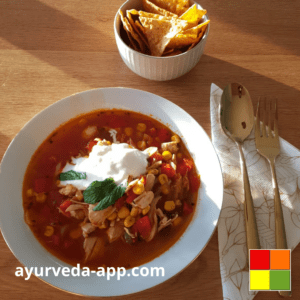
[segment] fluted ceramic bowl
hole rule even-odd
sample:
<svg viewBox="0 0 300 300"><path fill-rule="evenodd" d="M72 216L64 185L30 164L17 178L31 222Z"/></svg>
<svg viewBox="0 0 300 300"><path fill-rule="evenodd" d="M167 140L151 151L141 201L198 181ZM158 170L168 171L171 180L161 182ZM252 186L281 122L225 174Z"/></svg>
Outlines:
<svg viewBox="0 0 300 300"><path fill-rule="evenodd" d="M163 57L157 57L144 54L130 48L123 40L120 35L121 23L119 14L117 11L114 22L114 30L117 46L122 59L129 69L131 69L134 73L150 80L163 81L174 79L183 75L190 71L199 61L203 53L209 31L210 25L209 23L204 35L198 44L193 48L179 55ZM135 9L142 10L142 1L138 0L128 0L119 8L126 16L126 10ZM190 0L190 6L196 3L198 8L203 9L200 5L194 1ZM208 20L207 14L203 18L204 22Z"/></svg>

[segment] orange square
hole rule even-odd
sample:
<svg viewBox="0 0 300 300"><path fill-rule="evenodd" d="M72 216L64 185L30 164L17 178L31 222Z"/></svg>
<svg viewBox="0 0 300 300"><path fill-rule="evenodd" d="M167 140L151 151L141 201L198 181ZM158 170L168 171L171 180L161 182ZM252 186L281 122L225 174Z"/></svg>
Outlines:
<svg viewBox="0 0 300 300"><path fill-rule="evenodd" d="M270 257L271 265L270 263L270 268L273 270L289 270L290 268L290 250L271 250Z"/></svg>

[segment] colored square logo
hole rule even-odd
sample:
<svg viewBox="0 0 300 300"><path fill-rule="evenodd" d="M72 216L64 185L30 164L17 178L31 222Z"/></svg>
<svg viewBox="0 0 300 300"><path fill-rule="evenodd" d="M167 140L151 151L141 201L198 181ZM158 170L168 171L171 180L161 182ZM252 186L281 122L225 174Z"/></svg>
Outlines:
<svg viewBox="0 0 300 300"><path fill-rule="evenodd" d="M250 270L250 290L270 290L270 271L268 270Z"/></svg>
<svg viewBox="0 0 300 300"><path fill-rule="evenodd" d="M275 270L289 270L290 268L290 251L284 250L272 250L271 252L270 261L270 265L271 265L270 269Z"/></svg>
<svg viewBox="0 0 300 300"><path fill-rule="evenodd" d="M269 270L270 268L270 250L264 250L258 249L260 250L250 250L250 269L253 270Z"/></svg>
<svg viewBox="0 0 300 300"><path fill-rule="evenodd" d="M250 268L249 273L249 289L257 291L261 290L268 291L278 291L291 290L291 253L289 249L274 249L270 250L258 249L254 249L249 251L249 264Z"/></svg>
<svg viewBox="0 0 300 300"><path fill-rule="evenodd" d="M290 290L290 270L270 270L270 289L273 290Z"/></svg>

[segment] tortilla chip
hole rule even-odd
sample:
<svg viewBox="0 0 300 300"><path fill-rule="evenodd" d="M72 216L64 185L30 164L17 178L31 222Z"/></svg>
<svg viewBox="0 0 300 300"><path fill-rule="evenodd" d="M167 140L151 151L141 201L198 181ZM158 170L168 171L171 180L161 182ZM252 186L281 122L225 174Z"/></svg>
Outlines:
<svg viewBox="0 0 300 300"><path fill-rule="evenodd" d="M140 16L154 19L165 20L171 20L175 17L168 17L163 15L157 14L152 13L143 11L138 11L133 9L129 11L126 12L132 13L131 14Z"/></svg>
<svg viewBox="0 0 300 300"><path fill-rule="evenodd" d="M189 7L189 0L151 0L151 2L157 6L175 14L179 16L183 14Z"/></svg>
<svg viewBox="0 0 300 300"><path fill-rule="evenodd" d="M148 41L147 40L143 32L144 31L139 30L139 29L137 25L134 21L131 15L130 11L128 11L126 12L127 18L130 24L134 30L138 35L140 39L144 44L145 45L148 47L149 47ZM139 23L138 21L135 22Z"/></svg>
<svg viewBox="0 0 300 300"><path fill-rule="evenodd" d="M197 42L197 35L195 34L185 34L179 33L173 38L172 38L167 46L169 47L167 48L180 48L191 45L192 43Z"/></svg>
<svg viewBox="0 0 300 300"><path fill-rule="evenodd" d="M206 27L210 22L210 20L208 20L196 26L189 29L184 30L182 33L183 34L194 34L198 36L199 33L201 32L202 28L206 28Z"/></svg>
<svg viewBox="0 0 300 300"><path fill-rule="evenodd" d="M143 7L146 12L148 12L161 15L168 17L178 17L178 15L174 14L173 13L166 10L162 8L157 6L153 3L147 0L143 0Z"/></svg>
<svg viewBox="0 0 300 300"><path fill-rule="evenodd" d="M123 13L120 9L119 11L119 15L120 14L124 29L126 29L124 30L130 34L128 36L131 42L133 38L137 43L139 45L139 49L143 54L145 51L145 45L141 38L139 36L134 30L126 17L124 17ZM130 37L131 34L131 39Z"/></svg>
<svg viewBox="0 0 300 300"><path fill-rule="evenodd" d="M180 16L180 19L188 21L188 22L190 25L190 27L194 27L195 26L199 23L202 18L207 12L206 10L201 10L197 8L196 4L195 4L189 8L185 13Z"/></svg>
<svg viewBox="0 0 300 300"><path fill-rule="evenodd" d="M207 25L205 25L206 26L201 27L201 30L197 38L197 41L192 44L188 49L189 50L196 46L200 41L205 33L206 29L207 29ZM206 23L208 24L210 22Z"/></svg>
<svg viewBox="0 0 300 300"><path fill-rule="evenodd" d="M140 51L139 47L136 44L136 43L132 37L131 34L128 29L127 24L125 21L125 18L122 11L120 10L119 9L119 13L123 27L128 37L130 43L129 46L133 49L137 51Z"/></svg>
<svg viewBox="0 0 300 300"><path fill-rule="evenodd" d="M173 37L183 29L187 22L179 22L179 20L174 21L172 20L160 20L143 17L140 17L141 24L144 28L144 31L148 41L150 50L152 55L157 56L161 56L163 53L167 45Z"/></svg>

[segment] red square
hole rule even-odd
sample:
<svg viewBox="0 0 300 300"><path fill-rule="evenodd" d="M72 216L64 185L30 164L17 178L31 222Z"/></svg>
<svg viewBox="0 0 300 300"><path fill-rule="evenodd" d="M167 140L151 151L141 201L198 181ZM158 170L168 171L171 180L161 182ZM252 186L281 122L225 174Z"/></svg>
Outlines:
<svg viewBox="0 0 300 300"><path fill-rule="evenodd" d="M258 249L260 250L250 250L250 269L253 270L269 270L270 268L270 250L264 250Z"/></svg>

